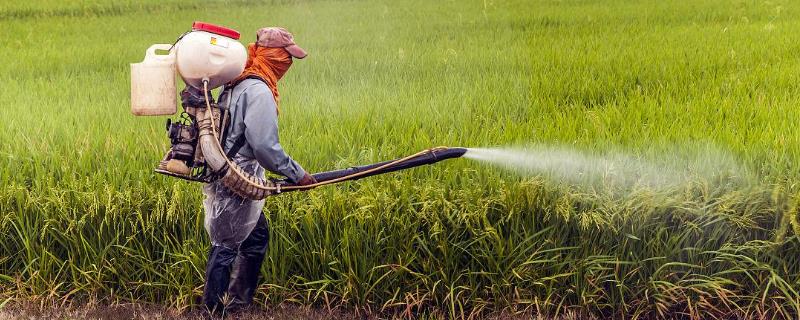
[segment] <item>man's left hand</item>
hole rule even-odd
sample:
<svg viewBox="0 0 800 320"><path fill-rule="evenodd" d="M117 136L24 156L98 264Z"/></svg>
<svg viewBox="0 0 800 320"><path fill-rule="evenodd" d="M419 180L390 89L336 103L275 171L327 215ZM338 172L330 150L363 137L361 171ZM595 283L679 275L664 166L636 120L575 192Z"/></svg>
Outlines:
<svg viewBox="0 0 800 320"><path fill-rule="evenodd" d="M312 185L317 183L316 179L314 177L307 173L306 172L302 179L299 180L296 185L301 186ZM309 188L307 189L302 189L305 190L309 190L313 188Z"/></svg>

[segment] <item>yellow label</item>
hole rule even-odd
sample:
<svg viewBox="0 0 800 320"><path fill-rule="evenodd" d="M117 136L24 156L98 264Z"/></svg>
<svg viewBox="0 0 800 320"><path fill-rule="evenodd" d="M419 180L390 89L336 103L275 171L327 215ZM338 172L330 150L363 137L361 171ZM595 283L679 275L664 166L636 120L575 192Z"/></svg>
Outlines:
<svg viewBox="0 0 800 320"><path fill-rule="evenodd" d="M210 42L210 44L215 45L217 45L217 38L213 37L211 37Z"/></svg>

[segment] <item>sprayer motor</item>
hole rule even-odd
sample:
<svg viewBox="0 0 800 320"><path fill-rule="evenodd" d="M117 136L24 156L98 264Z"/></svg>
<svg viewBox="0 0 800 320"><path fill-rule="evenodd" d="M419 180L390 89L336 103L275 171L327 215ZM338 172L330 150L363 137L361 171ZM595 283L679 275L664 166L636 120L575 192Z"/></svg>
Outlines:
<svg viewBox="0 0 800 320"><path fill-rule="evenodd" d="M197 127L190 122L172 122L169 118L166 123L168 136L171 142L170 154L170 158L185 161L191 166L191 163L193 159L197 142Z"/></svg>
<svg viewBox="0 0 800 320"><path fill-rule="evenodd" d="M210 182L215 178L207 166L202 151L199 147L200 130L198 117L201 111L206 111L207 106L218 110L217 105L212 100L207 104L204 95L198 94L196 90L191 90L187 88L181 92L183 111L175 121L168 119L166 123L166 131L171 143L171 147L157 168L156 172L192 181Z"/></svg>

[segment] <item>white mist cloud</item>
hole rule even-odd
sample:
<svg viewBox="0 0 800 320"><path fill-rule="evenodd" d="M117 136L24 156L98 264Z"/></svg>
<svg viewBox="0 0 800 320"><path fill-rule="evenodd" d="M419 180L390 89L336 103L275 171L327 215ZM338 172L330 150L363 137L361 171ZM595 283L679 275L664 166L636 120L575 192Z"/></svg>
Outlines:
<svg viewBox="0 0 800 320"><path fill-rule="evenodd" d="M694 181L746 180L749 175L731 154L707 146L695 147L688 150L673 148L649 156L624 154L619 152L613 152L602 154L594 154L565 147L551 146L533 146L535 147L515 148L468 149L464 157L484 162L510 170L523 175L542 175L557 181L581 187L612 189L645 189L662 190L681 186Z"/></svg>

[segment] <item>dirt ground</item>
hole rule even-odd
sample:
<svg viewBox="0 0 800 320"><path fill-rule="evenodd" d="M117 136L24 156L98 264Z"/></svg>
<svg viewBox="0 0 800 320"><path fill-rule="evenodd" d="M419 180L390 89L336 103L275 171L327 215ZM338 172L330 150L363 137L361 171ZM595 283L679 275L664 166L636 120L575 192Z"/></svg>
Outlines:
<svg viewBox="0 0 800 320"><path fill-rule="evenodd" d="M0 320L69 319L115 320L122 319L177 319L181 320L210 319L246 319L269 320L277 319L284 320L345 320L356 319L360 320L397 319L406 319L402 316L368 316L351 311L328 311L323 309L289 306L270 309L254 308L233 314L211 316L201 309L180 311L156 305L136 304L119 304L111 305L89 304L76 306L72 305L63 306L53 304L13 303L0 307ZM496 316L487 319L501 320L546 319L530 315L518 315L514 316ZM412 319L439 319L444 317L412 315ZM563 319L579 319L567 317Z"/></svg>

